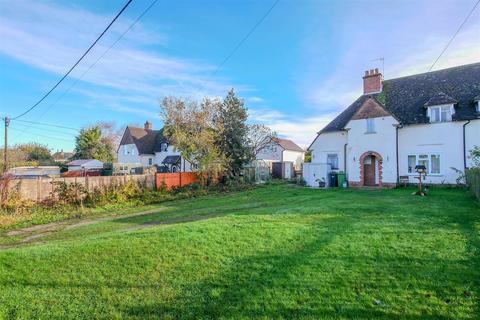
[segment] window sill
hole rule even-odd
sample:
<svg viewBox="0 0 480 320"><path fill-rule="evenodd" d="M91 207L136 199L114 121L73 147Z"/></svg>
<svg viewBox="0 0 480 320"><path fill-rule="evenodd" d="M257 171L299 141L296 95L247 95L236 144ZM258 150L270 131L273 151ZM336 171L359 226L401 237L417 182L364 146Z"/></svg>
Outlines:
<svg viewBox="0 0 480 320"><path fill-rule="evenodd" d="M363 134L375 134L378 132L366 132Z"/></svg>

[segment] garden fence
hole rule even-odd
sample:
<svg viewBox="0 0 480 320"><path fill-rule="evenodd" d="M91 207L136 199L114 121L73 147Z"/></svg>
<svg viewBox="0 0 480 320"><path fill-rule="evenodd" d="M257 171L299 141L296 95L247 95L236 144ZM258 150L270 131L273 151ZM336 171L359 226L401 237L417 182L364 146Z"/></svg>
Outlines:
<svg viewBox="0 0 480 320"><path fill-rule="evenodd" d="M478 200L480 200L480 168L474 168L472 169L466 170L466 181L469 188L471 192L475 195Z"/></svg>

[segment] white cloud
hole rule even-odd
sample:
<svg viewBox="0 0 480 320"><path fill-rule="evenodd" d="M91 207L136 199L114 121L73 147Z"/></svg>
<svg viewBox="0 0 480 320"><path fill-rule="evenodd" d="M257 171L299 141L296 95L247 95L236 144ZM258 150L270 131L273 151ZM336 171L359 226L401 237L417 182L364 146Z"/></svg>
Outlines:
<svg viewBox="0 0 480 320"><path fill-rule="evenodd" d="M371 8L368 17L357 20L359 13L364 11L363 5L352 3L350 11L342 12L345 16L335 38L336 42L330 44L329 52L338 51L338 55L332 61L332 65L321 65L317 57L320 50L325 50L324 38L316 38L315 33L305 42L308 55L305 59L310 62L305 66L306 70L298 70L304 73L303 81L299 85L299 92L304 98L305 104L320 114L340 111L353 102L362 92L362 77L364 70L382 66L381 62L374 60L380 57L385 57L386 79L426 72L451 38L453 33L465 15L463 7L471 8L470 4L461 7L457 1L445 2L440 7L429 1L420 3L402 3L392 15L390 2L382 2ZM470 19L435 66L434 70L480 61L480 10L477 9Z"/></svg>
<svg viewBox="0 0 480 320"><path fill-rule="evenodd" d="M319 116L307 117L303 117L300 115L289 115L270 108L257 109L249 110L250 116L250 120L255 123L262 123L275 130L280 137L287 138L292 140L299 145L305 148L308 147L316 136L316 133L329 123L334 118L335 114L327 114Z"/></svg>
<svg viewBox="0 0 480 320"><path fill-rule="evenodd" d="M165 95L176 95L197 98L205 96L222 96L233 85L207 75L213 70L212 66L193 60L173 57L149 50L149 45L165 44L168 38L160 33L147 30L139 23L119 42L82 78L82 82L113 89L121 93L127 92L132 95L143 98L143 102L158 106L158 99ZM77 7L60 6L49 3L41 3L29 0L5 3L0 1L0 37L2 41L0 48L0 54L11 57L31 66L60 75L64 73L76 60L110 21L110 16L97 15ZM129 26L132 21L125 16L121 16L106 35L71 74L71 78L79 78ZM126 103L131 102L125 94L119 94L117 99ZM236 86L241 90L246 88ZM126 107L119 110L126 111Z"/></svg>

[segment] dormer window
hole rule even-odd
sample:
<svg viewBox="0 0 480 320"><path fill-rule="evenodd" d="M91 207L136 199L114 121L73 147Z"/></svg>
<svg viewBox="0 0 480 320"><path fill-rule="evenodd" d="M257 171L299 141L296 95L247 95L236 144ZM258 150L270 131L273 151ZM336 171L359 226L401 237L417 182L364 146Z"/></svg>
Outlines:
<svg viewBox="0 0 480 320"><path fill-rule="evenodd" d="M167 152L168 148L168 144L166 143L161 143L160 146L160 151L163 152Z"/></svg>
<svg viewBox="0 0 480 320"><path fill-rule="evenodd" d="M479 99L479 100L476 100L475 103L476 111L480 113L480 101L480 97L476 98Z"/></svg>
<svg viewBox="0 0 480 320"><path fill-rule="evenodd" d="M453 105L446 105L442 106L435 106L429 107L427 111L427 115L429 118L431 123L438 122L447 122L452 121L452 116L454 112L454 110Z"/></svg>

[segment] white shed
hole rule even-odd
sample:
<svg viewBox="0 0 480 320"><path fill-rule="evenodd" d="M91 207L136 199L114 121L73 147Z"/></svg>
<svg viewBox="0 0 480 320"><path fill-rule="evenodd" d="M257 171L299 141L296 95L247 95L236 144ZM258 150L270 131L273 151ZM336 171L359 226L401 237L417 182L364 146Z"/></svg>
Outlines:
<svg viewBox="0 0 480 320"><path fill-rule="evenodd" d="M68 170L69 171L92 170L104 169L103 168L103 162L93 159L88 159L82 160L84 159L78 159L80 160L75 160L68 163L67 162Z"/></svg>

